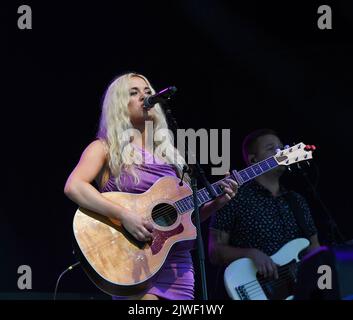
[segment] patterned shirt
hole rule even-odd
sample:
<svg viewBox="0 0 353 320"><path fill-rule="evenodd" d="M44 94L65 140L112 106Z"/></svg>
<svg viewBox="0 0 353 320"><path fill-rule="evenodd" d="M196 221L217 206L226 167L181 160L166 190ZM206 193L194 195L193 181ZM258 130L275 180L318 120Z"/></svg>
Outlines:
<svg viewBox="0 0 353 320"><path fill-rule="evenodd" d="M229 244L236 247L249 248L255 248L270 256L280 249L284 244L296 238L305 237L304 233L298 225L296 218L285 196L289 193L295 198L304 216L304 220L308 230L308 235L311 236L317 233L309 208L305 199L297 193L288 191L281 187L281 191L279 196L275 197L265 188L255 181L253 181L240 188L237 195L211 219L210 228L224 231L230 235Z"/></svg>

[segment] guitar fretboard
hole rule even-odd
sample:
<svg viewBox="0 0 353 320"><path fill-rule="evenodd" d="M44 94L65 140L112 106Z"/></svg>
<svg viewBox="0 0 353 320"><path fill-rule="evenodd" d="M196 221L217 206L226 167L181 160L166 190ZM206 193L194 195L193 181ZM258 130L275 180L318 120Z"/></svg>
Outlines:
<svg viewBox="0 0 353 320"><path fill-rule="evenodd" d="M267 159L255 164L250 166L247 168L240 171L232 170L232 177L235 179L239 186L277 167L279 165L273 156ZM176 207L181 214L186 212L194 208L193 196L191 195L175 202ZM200 207L203 204L212 200L212 199L205 187L197 192L197 202ZM223 194L223 191L221 187L221 182L228 178L225 178L212 184L211 187L216 195L219 196Z"/></svg>
<svg viewBox="0 0 353 320"><path fill-rule="evenodd" d="M267 159L253 165L249 167L238 172L234 171L232 173L237 181L239 185L243 184L269 171L277 167L279 165L278 164L274 157L271 157Z"/></svg>

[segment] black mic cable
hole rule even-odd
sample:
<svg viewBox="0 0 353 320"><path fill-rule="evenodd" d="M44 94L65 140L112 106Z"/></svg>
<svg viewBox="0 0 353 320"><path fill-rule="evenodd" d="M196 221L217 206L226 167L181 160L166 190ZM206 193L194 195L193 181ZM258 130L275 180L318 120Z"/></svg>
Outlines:
<svg viewBox="0 0 353 320"><path fill-rule="evenodd" d="M56 287L55 288L53 300L55 301L56 299L57 292L58 286L62 276L67 272L71 270L75 267L81 263L79 261L74 264L70 266L60 274L56 283Z"/></svg>

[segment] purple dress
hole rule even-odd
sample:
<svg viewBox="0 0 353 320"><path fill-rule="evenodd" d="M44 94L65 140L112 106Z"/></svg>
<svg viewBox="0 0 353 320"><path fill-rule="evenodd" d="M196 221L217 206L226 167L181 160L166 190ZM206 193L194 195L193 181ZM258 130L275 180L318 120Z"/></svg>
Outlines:
<svg viewBox="0 0 353 320"><path fill-rule="evenodd" d="M151 288L142 293L155 295L163 299L174 300L189 300L194 299L194 272L190 250L194 248L194 241L184 241L176 244L172 247L164 264L156 276ZM165 176L177 176L173 166L164 163L160 160L154 157L149 152L137 147L145 158L145 163L135 167L136 173L138 174L140 181L137 185L134 182L134 178L129 174L123 171L118 188L115 182L115 178L111 175L105 186L99 191L103 192L118 191L132 193L142 193L149 189L154 183L158 179ZM115 300L126 299L126 297L112 296Z"/></svg>

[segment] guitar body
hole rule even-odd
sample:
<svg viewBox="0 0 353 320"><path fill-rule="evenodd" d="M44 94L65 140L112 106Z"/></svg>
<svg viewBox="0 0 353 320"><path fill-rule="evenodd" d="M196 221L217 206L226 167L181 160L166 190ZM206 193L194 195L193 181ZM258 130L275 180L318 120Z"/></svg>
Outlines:
<svg viewBox="0 0 353 320"><path fill-rule="evenodd" d="M224 279L225 287L229 296L234 300L272 300L291 299L292 297L296 280L296 269L299 258L298 256L301 251L308 247L309 241L304 238L299 238L291 241L286 244L270 258L281 267L278 267L279 276L279 280L264 278L258 274L254 264L251 259L245 258L238 259L230 264L226 269L224 275Z"/></svg>
<svg viewBox="0 0 353 320"><path fill-rule="evenodd" d="M124 229L119 221L115 220L82 208L77 209L74 218L73 227L76 244L76 251L85 271L92 281L103 291L112 295L134 295L149 287L151 281L161 268L171 248L176 242L196 239L196 230L191 220L192 210L180 214L173 203L192 194L191 189L184 182L183 187L179 185L180 179L172 176L160 178L148 191L141 194L134 194L119 192L113 192L101 193L104 197L140 215L151 219L154 227L152 243L143 243L136 240Z"/></svg>

